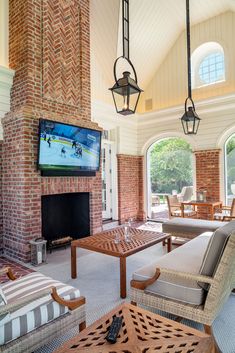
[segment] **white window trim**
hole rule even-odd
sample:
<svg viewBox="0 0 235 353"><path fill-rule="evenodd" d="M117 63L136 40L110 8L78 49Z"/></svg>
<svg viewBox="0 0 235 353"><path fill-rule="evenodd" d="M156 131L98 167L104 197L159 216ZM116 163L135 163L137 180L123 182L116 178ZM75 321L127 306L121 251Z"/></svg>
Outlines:
<svg viewBox="0 0 235 353"><path fill-rule="evenodd" d="M145 194L144 201L144 209L146 213L148 218L151 218L151 191L150 168L150 156L151 150L154 146L157 143L165 139L177 138L185 140L185 141L191 145L192 151L192 164L193 190L193 194L196 195L196 160L194 150L194 145L190 139L186 135L174 132L170 133L163 133L151 138L145 146L144 151L144 157L145 161L144 166L144 196Z"/></svg>
<svg viewBox="0 0 235 353"><path fill-rule="evenodd" d="M206 42L201 45L195 49L193 53L191 58L192 66L192 85L193 89L197 89L209 86L220 84L226 81L226 64L225 60L226 60L223 47L218 43L216 42ZM213 53L221 53L224 57L224 79L210 83L202 83L200 78L199 75L199 68L204 58Z"/></svg>
<svg viewBox="0 0 235 353"><path fill-rule="evenodd" d="M221 180L220 187L220 192L221 198L224 204L226 203L227 193L227 189L226 170L226 150L225 146L230 137L235 134L235 125L233 124L228 128L221 134L217 140L216 145L216 147L221 149L223 151L220 155L220 167L221 165L220 172L220 182Z"/></svg>
<svg viewBox="0 0 235 353"><path fill-rule="evenodd" d="M186 135L182 132L171 130L170 131L160 132L162 133L155 134L148 139L145 143L141 150L141 155L145 156L144 157L144 210L148 216L150 212L149 203L149 183L148 177L149 164L148 151L152 144L153 144L162 139L166 138L177 137L185 139L192 147L192 150L195 151L196 149L196 141L194 136ZM196 189L196 167L195 154L193 154L193 184L194 188L193 191L195 195Z"/></svg>

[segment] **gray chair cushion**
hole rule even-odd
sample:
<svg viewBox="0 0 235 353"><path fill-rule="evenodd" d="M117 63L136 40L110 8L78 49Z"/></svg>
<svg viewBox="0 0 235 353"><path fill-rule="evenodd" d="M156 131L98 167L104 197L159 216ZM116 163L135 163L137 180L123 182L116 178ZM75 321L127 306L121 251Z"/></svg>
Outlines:
<svg viewBox="0 0 235 353"><path fill-rule="evenodd" d="M145 266L137 270L133 275L133 279L141 281L151 278L155 274L156 268L165 268L175 270L181 272L189 272L198 275L204 254L207 248L212 232L207 232L186 243L160 258L159 260L147 266ZM196 305L201 305L204 301L204 296L205 292L203 288L200 287L196 281L185 280L177 277L173 278L163 274L151 285L146 288L145 292L183 302L185 302Z"/></svg>
<svg viewBox="0 0 235 353"><path fill-rule="evenodd" d="M220 227L224 226L227 222L214 221L204 220L195 219L179 218L175 218L163 223L162 228L164 233L175 233L184 234L188 232L192 234L198 235L204 232L210 231L213 232Z"/></svg>
<svg viewBox="0 0 235 353"><path fill-rule="evenodd" d="M170 277L166 275L162 275L160 279L158 279L155 283L151 285L146 288L145 292L150 294L159 296L164 297L169 299L194 305L200 305L204 303L205 297L205 292L203 288L198 284L194 281L190 280L179 279Z"/></svg>
<svg viewBox="0 0 235 353"><path fill-rule="evenodd" d="M218 265L229 237L235 230L235 221L232 221L221 227L215 231L211 237L206 250L200 270L200 274L208 276L213 276L216 270ZM200 283L200 285L205 289L209 288L207 284Z"/></svg>

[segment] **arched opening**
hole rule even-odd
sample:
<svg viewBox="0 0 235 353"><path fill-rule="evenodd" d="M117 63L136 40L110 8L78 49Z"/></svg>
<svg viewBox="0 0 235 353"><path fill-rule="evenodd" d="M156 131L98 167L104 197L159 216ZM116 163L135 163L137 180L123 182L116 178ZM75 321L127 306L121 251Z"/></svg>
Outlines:
<svg viewBox="0 0 235 353"><path fill-rule="evenodd" d="M180 196L187 185L187 197L191 199L193 190L193 158L192 149L189 143L182 138L176 137L171 137L167 138L161 139L153 143L149 148L147 152L147 169L148 197L147 199L148 217L154 220L161 221L169 217L166 196L174 194Z"/></svg>
<svg viewBox="0 0 235 353"><path fill-rule="evenodd" d="M225 155L225 164L224 162L225 168L225 199L226 205L231 205L232 201L235 196L235 133L234 133L226 140L224 149Z"/></svg>

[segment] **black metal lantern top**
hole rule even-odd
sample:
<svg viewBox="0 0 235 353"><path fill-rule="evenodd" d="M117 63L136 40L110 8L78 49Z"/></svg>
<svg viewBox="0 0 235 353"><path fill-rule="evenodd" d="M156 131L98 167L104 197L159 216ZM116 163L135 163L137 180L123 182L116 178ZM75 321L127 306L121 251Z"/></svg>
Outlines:
<svg viewBox="0 0 235 353"><path fill-rule="evenodd" d="M181 117L181 121L183 128L185 134L197 134L198 128L201 120L198 116L195 110L195 106L192 98L191 77L191 57L190 36L190 21L189 4L189 0L186 0L186 15L187 37L187 55L188 77L188 96L185 101L185 112L183 116Z"/></svg>
<svg viewBox="0 0 235 353"><path fill-rule="evenodd" d="M142 91L138 85L137 77L135 69L132 63L129 58L129 0L122 0L122 10L123 48L123 55L115 60L113 71L114 71L115 85L110 89L112 93L117 113L124 115L134 114L139 100L140 95ZM125 59L132 69L134 73L135 78L134 79L130 77L130 71L123 71L123 77L117 79L116 70L117 63L120 58Z"/></svg>

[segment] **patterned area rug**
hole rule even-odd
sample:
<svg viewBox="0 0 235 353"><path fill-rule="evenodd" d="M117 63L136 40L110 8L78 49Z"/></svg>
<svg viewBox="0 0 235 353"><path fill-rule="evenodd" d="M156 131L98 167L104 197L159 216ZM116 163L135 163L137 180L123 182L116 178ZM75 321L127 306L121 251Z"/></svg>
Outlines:
<svg viewBox="0 0 235 353"><path fill-rule="evenodd" d="M77 279L71 279L70 272L70 248L66 249L58 249L48 256L48 263L34 269L48 276L79 288L81 292L87 299L87 325L89 325L118 305L124 301L119 298L119 260L113 257L80 249L77 254L78 260L79 275ZM231 294L229 299L216 319L213 325L214 333L218 344L220 348L221 353L235 353L235 294ZM138 268L158 259L167 251L160 243L154 246L129 257L127 261L127 283L129 283L133 272ZM64 335L54 340L48 344L33 353L52 353L66 341L78 333L78 327L75 327ZM17 274L24 275L34 270L0 257L0 266L11 266ZM154 231L161 231L161 224L155 222L137 223L134 226L139 228ZM200 330L203 327L192 321L183 321L183 323ZM126 301L129 301L129 294Z"/></svg>
<svg viewBox="0 0 235 353"><path fill-rule="evenodd" d="M28 274L35 271L32 269L28 268L25 266L12 260L10 260L1 256L0 259L0 268L9 267L13 270L13 273L17 276L15 277L20 277ZM0 275L0 284L9 280L7 276L8 275Z"/></svg>

